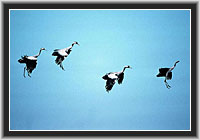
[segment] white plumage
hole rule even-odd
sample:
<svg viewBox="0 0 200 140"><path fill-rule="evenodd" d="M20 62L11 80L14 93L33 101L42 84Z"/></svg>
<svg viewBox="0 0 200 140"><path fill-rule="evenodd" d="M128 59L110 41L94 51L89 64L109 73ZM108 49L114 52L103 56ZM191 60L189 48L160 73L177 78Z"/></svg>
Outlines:
<svg viewBox="0 0 200 140"><path fill-rule="evenodd" d="M59 55L66 57L70 54L66 53L71 49L71 45L70 47L62 49L61 49L57 51Z"/></svg>
<svg viewBox="0 0 200 140"><path fill-rule="evenodd" d="M105 87L107 92L109 92L112 88L114 86L116 79L118 82L118 84L121 84L124 78L124 73L126 68L132 68L129 66L125 66L121 72L112 72L108 73L102 77L105 81L106 79L106 86Z"/></svg>
<svg viewBox="0 0 200 140"><path fill-rule="evenodd" d="M37 57L33 56L28 56L27 59L32 60L37 60Z"/></svg>
<svg viewBox="0 0 200 140"><path fill-rule="evenodd" d="M52 56L57 56L55 61L57 65L61 65L60 66L64 71L64 68L62 64L62 61L69 55L72 50L72 48L75 44L79 45L78 42L74 41L76 42L73 42L71 46L67 48L61 49L55 49L53 53L52 52Z"/></svg>
<svg viewBox="0 0 200 140"><path fill-rule="evenodd" d="M31 77L30 75L32 72L36 67L37 63L37 59L39 55L40 55L42 50L45 50L45 48L41 48L38 54L34 56L29 56L25 55L21 57L22 58L17 61L20 63L25 63L26 65L24 68L24 74L23 74L25 78L25 70L27 70L28 76Z"/></svg>

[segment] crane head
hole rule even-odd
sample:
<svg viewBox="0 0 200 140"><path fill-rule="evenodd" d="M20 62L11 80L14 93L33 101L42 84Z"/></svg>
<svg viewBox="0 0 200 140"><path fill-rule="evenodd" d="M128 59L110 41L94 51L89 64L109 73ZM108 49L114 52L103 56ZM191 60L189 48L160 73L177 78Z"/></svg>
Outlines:
<svg viewBox="0 0 200 140"><path fill-rule="evenodd" d="M78 42L76 41L74 41L74 44L76 44L80 46Z"/></svg>
<svg viewBox="0 0 200 140"><path fill-rule="evenodd" d="M40 50L47 50L45 48L41 48Z"/></svg>
<svg viewBox="0 0 200 140"><path fill-rule="evenodd" d="M132 67L128 65L124 67L132 69Z"/></svg>

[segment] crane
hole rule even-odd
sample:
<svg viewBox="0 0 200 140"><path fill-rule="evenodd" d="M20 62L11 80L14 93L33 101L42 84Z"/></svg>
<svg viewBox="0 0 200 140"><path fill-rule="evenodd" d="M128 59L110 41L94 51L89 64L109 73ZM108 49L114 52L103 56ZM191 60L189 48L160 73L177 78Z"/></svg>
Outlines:
<svg viewBox="0 0 200 140"><path fill-rule="evenodd" d="M175 65L181 61L176 61L173 67L169 68L160 68L159 70L159 74L158 72L157 77L165 77L165 78L164 82L166 86L168 89L172 87L167 83L167 80L171 80L172 78L172 70L177 66Z"/></svg>
<svg viewBox="0 0 200 140"><path fill-rule="evenodd" d="M126 66L124 66L123 70L119 72L112 72L108 73L102 77L105 81L106 79L106 86L105 87L107 92L109 92L112 88L114 86L116 79L118 82L118 84L122 84L122 82L124 78L124 73L126 68L132 68L128 65Z"/></svg>
<svg viewBox="0 0 200 140"><path fill-rule="evenodd" d="M60 66L64 71L64 68L62 64L63 60L69 55L72 50L72 48L75 44L79 45L79 43L75 41L74 41L71 46L68 47L63 49L55 49L53 53L52 52L52 56L57 56L57 57L55 61L55 62L58 66L59 64Z"/></svg>
<svg viewBox="0 0 200 140"><path fill-rule="evenodd" d="M24 68L24 72L23 76L26 77L25 75L25 71L27 70L28 76L31 77L31 75L30 75L34 69L35 69L37 64L37 60L38 56L40 56L42 50L47 50L45 48L41 48L38 54L33 56L29 56L25 55L20 57L22 58L17 61L20 63L25 63L26 65Z"/></svg>

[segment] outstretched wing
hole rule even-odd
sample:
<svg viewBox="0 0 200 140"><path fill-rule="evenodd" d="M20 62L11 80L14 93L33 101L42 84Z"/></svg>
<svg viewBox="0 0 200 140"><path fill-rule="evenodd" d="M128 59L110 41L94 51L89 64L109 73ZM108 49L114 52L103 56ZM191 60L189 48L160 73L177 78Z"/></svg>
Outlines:
<svg viewBox="0 0 200 140"><path fill-rule="evenodd" d="M57 51L54 51L52 54L52 56L58 56L59 55Z"/></svg>
<svg viewBox="0 0 200 140"><path fill-rule="evenodd" d="M102 77L105 81L106 80L109 79L107 74Z"/></svg>
<svg viewBox="0 0 200 140"><path fill-rule="evenodd" d="M114 77L111 76L115 73L112 72L110 72L108 73L102 77L104 80L107 80Z"/></svg>
<svg viewBox="0 0 200 140"><path fill-rule="evenodd" d="M59 55L59 57L58 55L55 61L57 65L58 63L58 65L61 64L61 63L64 59L64 57Z"/></svg>
<svg viewBox="0 0 200 140"><path fill-rule="evenodd" d="M168 72L169 68L160 68L159 70L159 74L157 74L157 77L165 77L167 72Z"/></svg>
<svg viewBox="0 0 200 140"><path fill-rule="evenodd" d="M108 79L106 82L106 86L105 87L107 92L109 92L111 90L115 83L115 80L111 79Z"/></svg>
<svg viewBox="0 0 200 140"><path fill-rule="evenodd" d="M165 73L171 68L161 68L160 67L159 72L164 73Z"/></svg>
<svg viewBox="0 0 200 140"><path fill-rule="evenodd" d="M118 84L122 84L122 82L124 78L124 73L120 73L118 76L118 80L117 78L118 82Z"/></svg>
<svg viewBox="0 0 200 140"><path fill-rule="evenodd" d="M28 60L26 64L27 68L27 70L29 73L33 73L31 72L36 68L37 62L37 60Z"/></svg>

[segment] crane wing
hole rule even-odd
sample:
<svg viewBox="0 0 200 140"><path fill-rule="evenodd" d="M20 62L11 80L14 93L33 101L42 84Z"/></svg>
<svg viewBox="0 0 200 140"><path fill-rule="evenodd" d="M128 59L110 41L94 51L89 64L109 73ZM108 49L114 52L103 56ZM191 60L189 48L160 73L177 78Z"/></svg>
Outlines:
<svg viewBox="0 0 200 140"><path fill-rule="evenodd" d="M167 73L167 71L171 68L160 68L159 71L161 73Z"/></svg>
<svg viewBox="0 0 200 140"><path fill-rule="evenodd" d="M108 74L104 75L102 78L105 80L109 79L108 76Z"/></svg>
<svg viewBox="0 0 200 140"><path fill-rule="evenodd" d="M159 75L158 73L157 77L165 77L167 72L169 69L170 68L160 68L159 71Z"/></svg>
<svg viewBox="0 0 200 140"><path fill-rule="evenodd" d="M29 73L33 73L31 72L36 68L37 62L36 60L28 60L26 64L27 68L27 70Z"/></svg>
<svg viewBox="0 0 200 140"><path fill-rule="evenodd" d="M71 48L69 49L68 50L67 48L66 53L69 55L72 50Z"/></svg>
<svg viewBox="0 0 200 140"><path fill-rule="evenodd" d="M120 73L118 76L118 80L117 78L118 82L118 84L122 84L122 82L124 78L124 73Z"/></svg>
<svg viewBox="0 0 200 140"><path fill-rule="evenodd" d="M61 49L55 49L54 52L57 52Z"/></svg>
<svg viewBox="0 0 200 140"><path fill-rule="evenodd" d="M106 86L105 87L107 92L109 92L111 90L115 83L115 80L111 79L108 79L106 82Z"/></svg>
<svg viewBox="0 0 200 140"><path fill-rule="evenodd" d="M55 59L56 64L59 64L57 65L62 64L60 63L64 60L64 56L57 56L56 61Z"/></svg>
<svg viewBox="0 0 200 140"><path fill-rule="evenodd" d="M172 72L169 72L166 78L167 80L171 80L172 78Z"/></svg>
<svg viewBox="0 0 200 140"><path fill-rule="evenodd" d="M58 52L60 49L55 49L53 53L52 52L52 56L58 56L59 55Z"/></svg>

